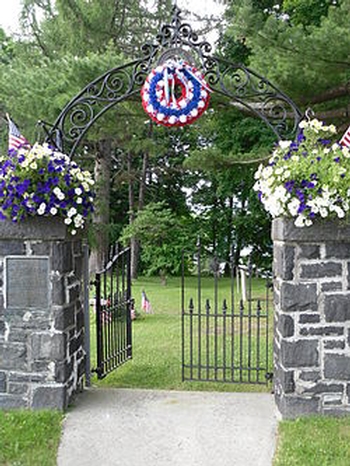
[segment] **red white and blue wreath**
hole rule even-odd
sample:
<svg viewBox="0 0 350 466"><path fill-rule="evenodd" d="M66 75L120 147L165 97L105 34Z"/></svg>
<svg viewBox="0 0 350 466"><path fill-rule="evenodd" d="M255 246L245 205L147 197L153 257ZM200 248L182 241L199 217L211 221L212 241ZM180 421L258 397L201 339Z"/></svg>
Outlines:
<svg viewBox="0 0 350 466"><path fill-rule="evenodd" d="M179 61L169 60L155 68L148 76L141 90L142 104L145 111L154 122L166 126L183 126L192 123L202 115L208 107L210 99L210 90L205 81L202 73L195 68L184 61Z"/></svg>

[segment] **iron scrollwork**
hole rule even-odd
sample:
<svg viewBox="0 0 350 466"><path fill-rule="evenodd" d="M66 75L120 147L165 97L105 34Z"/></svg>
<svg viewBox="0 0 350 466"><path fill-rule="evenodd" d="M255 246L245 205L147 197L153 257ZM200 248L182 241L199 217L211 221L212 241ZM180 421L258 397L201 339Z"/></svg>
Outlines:
<svg viewBox="0 0 350 466"><path fill-rule="evenodd" d="M213 91L228 97L237 107L261 118L271 129L278 139L292 136L295 132L301 117L301 113L293 101L266 79L243 65L227 62L212 54L212 46L208 41L201 40L190 24L182 22L180 9L174 6L171 24L163 25L156 37L154 43L148 42L141 47L141 58L110 70L89 84L67 104L46 136L46 141L52 143L59 149L66 152L73 156L86 133L91 127L104 113L117 104L138 94L147 76L156 65L170 58L183 59L201 69L206 80Z"/></svg>

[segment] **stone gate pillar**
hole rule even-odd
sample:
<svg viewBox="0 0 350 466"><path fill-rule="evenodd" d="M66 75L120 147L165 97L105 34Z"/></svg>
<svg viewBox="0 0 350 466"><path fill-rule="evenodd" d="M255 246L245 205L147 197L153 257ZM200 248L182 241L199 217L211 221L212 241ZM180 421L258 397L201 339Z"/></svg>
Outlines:
<svg viewBox="0 0 350 466"><path fill-rule="evenodd" d="M8 222L0 222L0 408L22 407L27 408L51 408L64 409L74 393L82 388L84 369L84 352L83 348L84 330L83 305L82 292L83 262L82 239L69 236L62 220L49 218L31 218L19 224Z"/></svg>
<svg viewBox="0 0 350 466"><path fill-rule="evenodd" d="M339 222L324 222L305 228L296 228L291 220L277 219L273 222L272 235L274 246L274 281L275 299L274 386L276 403L283 417L288 418L314 413L335 415L350 412L350 226Z"/></svg>

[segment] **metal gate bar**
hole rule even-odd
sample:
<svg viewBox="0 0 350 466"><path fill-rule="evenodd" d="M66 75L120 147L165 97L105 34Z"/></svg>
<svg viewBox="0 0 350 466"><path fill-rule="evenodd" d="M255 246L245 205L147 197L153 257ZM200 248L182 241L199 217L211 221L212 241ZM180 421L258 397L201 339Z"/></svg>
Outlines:
<svg viewBox="0 0 350 466"><path fill-rule="evenodd" d="M132 309L130 262L130 248L128 248L116 253L106 266L104 270L96 273L95 283L96 291L96 316L97 350L97 367L92 371L97 373L98 378L101 379L128 360L132 358L131 307Z"/></svg>
<svg viewBox="0 0 350 466"><path fill-rule="evenodd" d="M211 267L214 274L214 289L211 297L203 297L202 280L202 268L201 248L199 243L197 253L198 282L197 303L191 295L186 306L186 294L184 262L182 268L182 379L194 381L211 381L227 383L237 383L266 384L272 375L269 371L269 356L271 343L269 333L269 283L266 283L266 291L258 297L254 296L253 268L250 263L247 269L248 281L248 291L246 300L239 299L235 289L235 272L236 268L231 253L230 270L230 298L219 298L219 285L220 279L219 262L215 254Z"/></svg>

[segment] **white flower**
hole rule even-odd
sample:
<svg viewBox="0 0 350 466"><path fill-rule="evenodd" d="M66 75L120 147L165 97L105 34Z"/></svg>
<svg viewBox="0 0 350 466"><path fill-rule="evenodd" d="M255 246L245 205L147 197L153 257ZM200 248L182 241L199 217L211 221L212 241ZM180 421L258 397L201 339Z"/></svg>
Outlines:
<svg viewBox="0 0 350 466"><path fill-rule="evenodd" d="M343 156L346 158L350 158L350 151L348 147L343 146L342 149Z"/></svg>
<svg viewBox="0 0 350 466"><path fill-rule="evenodd" d="M66 218L64 221L64 222L66 225L70 225L72 223L72 219L70 218Z"/></svg>
<svg viewBox="0 0 350 466"><path fill-rule="evenodd" d="M50 214L52 215L56 215L58 211L59 210L55 207L52 207L50 210Z"/></svg>
<svg viewBox="0 0 350 466"><path fill-rule="evenodd" d="M279 147L280 145L281 149L285 149L289 148L292 142L293 141L285 140L280 140L279 143Z"/></svg>
<svg viewBox="0 0 350 466"><path fill-rule="evenodd" d="M316 131L322 129L323 125L323 124L320 120L316 119L314 119L310 121L310 126L316 130Z"/></svg>
<svg viewBox="0 0 350 466"><path fill-rule="evenodd" d="M291 200L291 201L287 206L288 210L293 217L297 215L298 210L300 206L300 201L297 199L295 198Z"/></svg>
<svg viewBox="0 0 350 466"><path fill-rule="evenodd" d="M82 215L81 214L77 214L75 218L74 216L74 224L76 228L82 228L84 224L84 219Z"/></svg>
<svg viewBox="0 0 350 466"><path fill-rule="evenodd" d="M254 175L254 176L255 179L259 179L261 175L264 168L264 165L262 164L260 164L257 170Z"/></svg>
<svg viewBox="0 0 350 466"><path fill-rule="evenodd" d="M337 214L339 219L340 218L344 218L345 216L345 212L338 206L334 206L334 210Z"/></svg>
<svg viewBox="0 0 350 466"><path fill-rule="evenodd" d="M32 162L30 165L30 168L34 170L38 169L37 168L37 163L36 162Z"/></svg>
<svg viewBox="0 0 350 466"><path fill-rule="evenodd" d="M46 205L45 203L41 203L38 209L37 210L38 215L42 215L44 214L46 209Z"/></svg>
<svg viewBox="0 0 350 466"><path fill-rule="evenodd" d="M271 166L267 166L263 171L263 178L266 179L270 177L273 173L273 168Z"/></svg>
<svg viewBox="0 0 350 466"><path fill-rule="evenodd" d="M77 231L74 229L73 230L72 229L70 233L72 234L70 235L76 235Z"/></svg>
<svg viewBox="0 0 350 466"><path fill-rule="evenodd" d="M57 185L53 190L53 192L59 200L63 200L65 197L65 195L62 191Z"/></svg>
<svg viewBox="0 0 350 466"><path fill-rule="evenodd" d="M71 207L68 212L68 214L67 212L68 217L73 217L77 212L76 208L72 207Z"/></svg>
<svg viewBox="0 0 350 466"><path fill-rule="evenodd" d="M77 204L82 204L83 200L81 197L78 197L76 200Z"/></svg>
<svg viewBox="0 0 350 466"><path fill-rule="evenodd" d="M82 190L79 186L78 188L75 188L75 192L79 197L81 195L83 191Z"/></svg>
<svg viewBox="0 0 350 466"><path fill-rule="evenodd" d="M302 216L298 216L295 221L294 223L296 227L303 227L304 225L304 217Z"/></svg>
<svg viewBox="0 0 350 466"><path fill-rule="evenodd" d="M62 193L61 189L57 186L53 189L53 192L56 196L57 197L62 194Z"/></svg>

